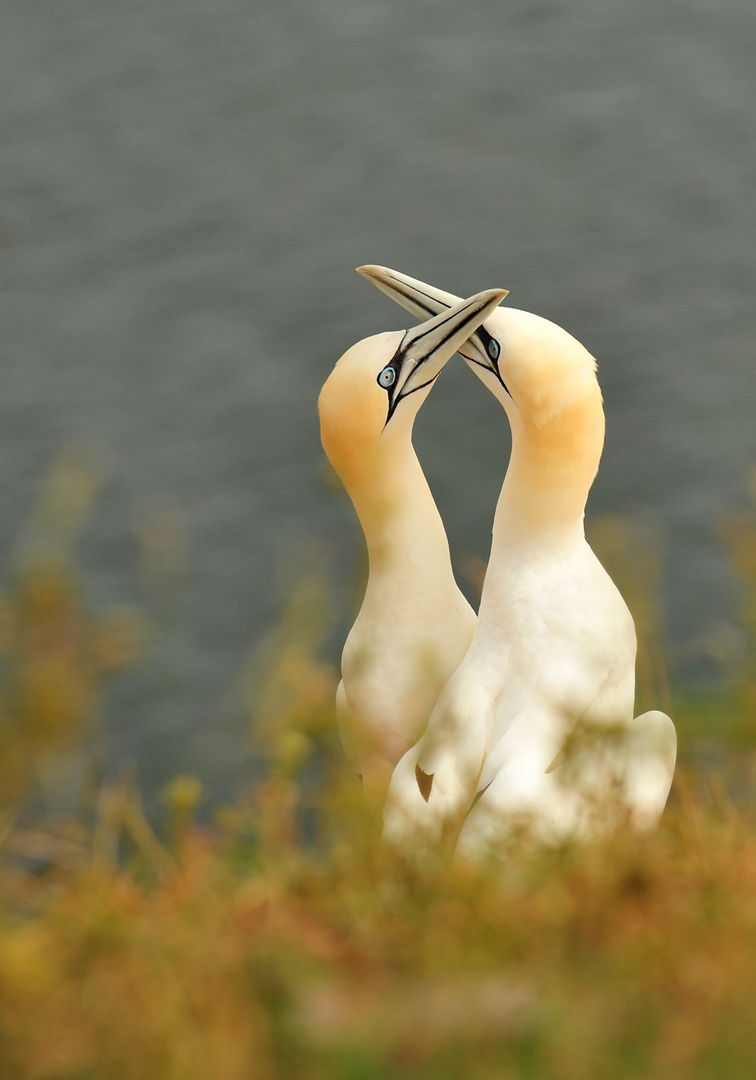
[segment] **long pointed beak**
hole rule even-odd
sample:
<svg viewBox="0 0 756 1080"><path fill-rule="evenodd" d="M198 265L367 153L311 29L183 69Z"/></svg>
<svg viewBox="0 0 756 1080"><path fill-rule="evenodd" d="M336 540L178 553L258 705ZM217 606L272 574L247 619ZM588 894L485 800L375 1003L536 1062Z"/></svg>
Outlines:
<svg viewBox="0 0 756 1080"><path fill-rule="evenodd" d="M487 290L465 300L457 301L450 307L446 306L431 318L406 332L396 353L379 377L379 383L387 388L389 395L389 409L387 423L401 399L433 382L449 359L492 312L507 294L505 290ZM390 370L389 382L385 377Z"/></svg>
<svg viewBox="0 0 756 1080"><path fill-rule="evenodd" d="M421 319L436 315L461 303L461 298L386 267L375 265L364 265L356 270L403 307ZM501 343L481 325L456 349L466 360L491 370L503 385L497 362L501 352ZM508 294L507 290L502 290L502 298Z"/></svg>

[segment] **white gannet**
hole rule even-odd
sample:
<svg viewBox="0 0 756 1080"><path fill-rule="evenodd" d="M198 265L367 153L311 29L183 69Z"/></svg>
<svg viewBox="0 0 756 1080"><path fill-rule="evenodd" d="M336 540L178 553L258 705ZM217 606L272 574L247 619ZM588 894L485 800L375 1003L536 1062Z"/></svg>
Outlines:
<svg viewBox="0 0 756 1080"><path fill-rule="evenodd" d="M628 818L638 830L654 827L664 808L674 772L677 739L671 719L656 710L633 719L636 640L633 620L621 596L584 538L584 509L603 449L604 415L594 358L571 335L551 322L526 312L504 307L494 312L460 352L507 411L512 431L511 457L495 513L491 554L482 593L478 622L470 649L440 695L423 736L399 763L391 782L383 819L386 838L408 851L417 851L458 834L457 852L466 856L480 855L515 826L526 823L546 840L585 835ZM458 298L385 268L368 266L359 271L410 311L425 316L445 309ZM570 744L583 748L569 755Z"/></svg>
<svg viewBox="0 0 756 1080"><path fill-rule="evenodd" d="M362 779L369 802L380 812L393 768L421 733L441 689L468 649L476 622L475 614L455 583L444 527L411 441L414 419L442 368L466 338L507 294L493 289L456 304L411 330L383 333L358 342L341 357L323 387L318 402L323 447L353 502L365 536L369 561L368 583L360 611L345 643L342 658L342 679L337 692L337 713L344 748Z"/></svg>

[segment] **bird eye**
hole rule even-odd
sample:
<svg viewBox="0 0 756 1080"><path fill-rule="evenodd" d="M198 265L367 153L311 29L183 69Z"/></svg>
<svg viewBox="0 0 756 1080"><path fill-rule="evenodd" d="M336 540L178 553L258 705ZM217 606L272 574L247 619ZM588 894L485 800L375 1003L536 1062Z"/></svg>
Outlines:
<svg viewBox="0 0 756 1080"><path fill-rule="evenodd" d="M487 345L487 351L490 358L495 361L500 357L500 348L499 344L495 339L491 338Z"/></svg>
<svg viewBox="0 0 756 1080"><path fill-rule="evenodd" d="M377 380L380 386L387 389L393 385L396 379L396 372L392 367L388 366L380 372Z"/></svg>

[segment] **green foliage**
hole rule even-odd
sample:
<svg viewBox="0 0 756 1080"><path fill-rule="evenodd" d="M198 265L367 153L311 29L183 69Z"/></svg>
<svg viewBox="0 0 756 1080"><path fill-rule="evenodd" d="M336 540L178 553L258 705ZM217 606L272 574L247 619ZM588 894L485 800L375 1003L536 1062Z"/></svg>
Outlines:
<svg viewBox="0 0 756 1080"><path fill-rule="evenodd" d="M618 832L591 843L546 849L513 842L494 865L412 867L385 848L336 738L333 705L337 673L322 657L331 623L323 578L307 574L293 590L279 625L254 654L239 684L269 766L264 779L233 807L207 808L198 779L179 776L164 791L165 823L158 829L146 819L133 777L91 784L90 817L26 820L19 816L45 757L82 745L96 720L96 697L103 679L136 657L139 622L89 613L70 551L74 520L81 521L87 486L80 478L76 513L62 514L59 538L20 557L4 602L0 787L0 1077L17 1080L279 1080L583 1080L590 1076L628 1080L749 1080L756 1072L756 854L753 653L749 650L722 690L669 706L682 732L682 762L660 830L647 837ZM618 521L600 522L592 538L628 598L640 628L639 693L643 707L667 705L653 562ZM733 566L743 579L743 619L749 630L756 585L756 528L749 522L727 527ZM38 517L49 525L53 496Z"/></svg>
<svg viewBox="0 0 756 1080"><path fill-rule="evenodd" d="M756 1063L752 1034L756 1013L756 920L751 899L756 882L756 835L750 815L693 796L684 785L658 833L642 839L626 835L561 850L511 850L503 866L476 868L441 866L421 872L390 856L363 817L343 822L334 841L328 809L317 847L304 847L279 827L291 808L264 790L209 829L185 823L168 844L140 842L136 796L121 792L119 813L104 805L93 837L81 838L79 865L65 865L51 848L45 873L30 874L7 861L0 879L4 906L0 926L0 1075L18 1077L275 1077L540 1077L697 1078L749 1075ZM96 834L119 826L138 838L127 864L104 857ZM353 795L334 789L333 796L345 809ZM332 776L336 789L353 785Z"/></svg>

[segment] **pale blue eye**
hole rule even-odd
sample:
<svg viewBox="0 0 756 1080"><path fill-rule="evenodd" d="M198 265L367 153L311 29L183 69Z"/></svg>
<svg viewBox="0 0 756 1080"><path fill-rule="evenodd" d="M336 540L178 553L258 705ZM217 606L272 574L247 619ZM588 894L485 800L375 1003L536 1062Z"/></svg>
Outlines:
<svg viewBox="0 0 756 1080"><path fill-rule="evenodd" d="M490 358L495 361L500 357L500 348L499 344L495 339L491 338L488 343L487 347L487 351Z"/></svg>
<svg viewBox="0 0 756 1080"><path fill-rule="evenodd" d="M378 377L378 382L381 387L388 389L393 385L396 379L396 372L392 367L388 366L382 370Z"/></svg>

